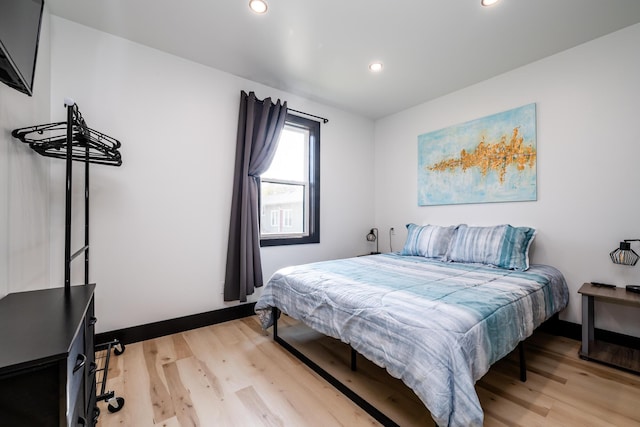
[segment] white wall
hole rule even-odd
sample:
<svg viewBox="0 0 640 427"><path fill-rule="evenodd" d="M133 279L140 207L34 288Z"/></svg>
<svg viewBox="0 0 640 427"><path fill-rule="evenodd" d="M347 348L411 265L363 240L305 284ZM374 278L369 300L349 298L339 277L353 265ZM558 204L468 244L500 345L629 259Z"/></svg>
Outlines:
<svg viewBox="0 0 640 427"><path fill-rule="evenodd" d="M91 174L91 267L90 280L97 283L96 311L99 318L98 331L106 331L218 309L235 304L222 302L240 90L255 91L259 98L271 97L288 101L289 107L329 118L331 122L321 127L321 244L263 249L263 270L267 279L278 267L302 262L355 255L370 250L364 238L373 221L373 148L373 123L369 120L331 108L64 20L54 15L51 19L51 110L53 119L64 119L63 97L69 96L75 99L90 127L121 140L123 164L120 168L94 165ZM62 282L62 264L64 199L63 167L54 164L51 178L52 282ZM76 202L74 213L76 226L82 222L82 207ZM75 281L82 281L82 265L73 266ZM81 200L80 187L76 186L76 201ZM256 301L257 293L249 299Z"/></svg>
<svg viewBox="0 0 640 427"><path fill-rule="evenodd" d="M49 103L50 81L49 16L48 9L45 8L42 25L34 85L34 96L30 97L0 82L0 298L11 292L45 288L49 287L49 194L48 189L49 159L38 155L26 145L10 136L13 129L47 123L49 122Z"/></svg>
<svg viewBox="0 0 640 427"><path fill-rule="evenodd" d="M640 88L640 60L636 47L640 41L640 24L375 122L214 70L53 16L51 20L51 120L63 119L62 99L69 95L78 102L90 126L122 140L123 167L92 166L92 281L96 281L100 332L222 308L231 305L222 301L239 90L254 90L259 97L285 98L291 107L328 117L331 121L322 127L321 244L262 249L265 279L281 266L357 254L372 250L363 239L370 226L380 227L381 250L389 248L387 228L396 227L393 249L402 247L406 222L445 224L461 223L530 225L539 230L532 252L533 262L553 264L565 273L571 292L571 305L560 318L580 324L580 299L576 291L583 282L593 280L623 284L640 282L640 269L613 265L607 255L621 239L640 237L640 228L635 223L640 202L635 198L636 162L640 154L635 125ZM537 103L538 137L538 201L530 202L426 207L417 207L417 135L526 104ZM63 169L59 162L51 165L51 283L62 283ZM597 304L597 327L640 336L637 313L629 308ZM81 205L75 204L75 225L82 223ZM75 281L81 281L81 266L74 266ZM76 202L82 196L76 185Z"/></svg>
<svg viewBox="0 0 640 427"><path fill-rule="evenodd" d="M582 284L592 280L622 285L631 283L640 284L640 268L613 265L608 255L623 239L640 238L640 197L638 163L640 156L640 135L638 131L640 88L640 23L553 56L378 121L375 125L375 189L376 223L384 230L395 226L394 247L400 248L406 235L404 225L409 222L447 225L461 223L484 225L506 223L536 227L539 233L534 243L532 261L556 266L565 274L571 293L570 305L560 318L581 324L581 300L577 291ZM534 202L504 203L417 207L417 135L524 105L529 103L537 104L538 200ZM597 303L595 326L640 337L639 313L630 308ZM387 233L380 232L384 242Z"/></svg>

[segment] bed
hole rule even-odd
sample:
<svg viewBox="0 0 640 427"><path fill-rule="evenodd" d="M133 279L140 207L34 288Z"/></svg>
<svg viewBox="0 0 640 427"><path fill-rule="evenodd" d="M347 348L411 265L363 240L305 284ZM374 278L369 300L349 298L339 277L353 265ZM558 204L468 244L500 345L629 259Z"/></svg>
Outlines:
<svg viewBox="0 0 640 427"><path fill-rule="evenodd" d="M528 265L528 250L536 231L512 233L516 227L507 226L496 232L499 236L487 237L486 227L470 242L469 226L454 226L446 239L431 235L417 238L410 228L406 244L401 252L321 262L284 268L276 272L268 282L255 308L264 329L272 326L276 308L321 333L339 339L410 387L427 407L438 426L483 426L483 413L474 385L489 369L491 365L511 352L543 322L567 306L568 291L564 277L556 268L544 265ZM526 255L521 268L507 268L486 262L489 256L498 263L511 263L514 254ZM524 233L524 242L518 242L519 236ZM426 226L417 226L423 234Z"/></svg>

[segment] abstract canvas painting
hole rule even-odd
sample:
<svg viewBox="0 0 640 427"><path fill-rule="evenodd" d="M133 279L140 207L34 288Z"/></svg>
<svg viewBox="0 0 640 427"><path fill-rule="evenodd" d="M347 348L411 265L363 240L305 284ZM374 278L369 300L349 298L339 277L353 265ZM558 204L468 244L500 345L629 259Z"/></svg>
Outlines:
<svg viewBox="0 0 640 427"><path fill-rule="evenodd" d="M536 161L537 157L536 138L536 104L529 104L524 106L418 136L418 204L422 206L456 204L522 201L536 200Z"/></svg>

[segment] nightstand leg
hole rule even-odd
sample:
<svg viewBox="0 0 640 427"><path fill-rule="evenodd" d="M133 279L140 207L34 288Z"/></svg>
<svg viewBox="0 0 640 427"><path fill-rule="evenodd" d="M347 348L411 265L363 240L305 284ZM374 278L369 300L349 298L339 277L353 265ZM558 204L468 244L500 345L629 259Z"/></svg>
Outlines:
<svg viewBox="0 0 640 427"><path fill-rule="evenodd" d="M583 356L589 356L589 346L594 340L594 297L592 296L582 295L582 350L581 352Z"/></svg>

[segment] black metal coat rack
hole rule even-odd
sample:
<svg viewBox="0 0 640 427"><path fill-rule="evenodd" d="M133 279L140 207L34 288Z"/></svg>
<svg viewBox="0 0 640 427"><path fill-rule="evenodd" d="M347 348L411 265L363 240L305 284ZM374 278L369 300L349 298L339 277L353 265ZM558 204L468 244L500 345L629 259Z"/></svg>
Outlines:
<svg viewBox="0 0 640 427"><path fill-rule="evenodd" d="M89 284L89 163L120 166L122 161L119 149L121 144L118 140L88 127L77 105L72 99L67 98L64 103L67 110L67 121L33 126L12 130L12 136L19 139L41 155L49 157L66 159L65 236L65 290L68 294L70 287L70 263L78 256L84 253L85 263L84 280L85 284ZM71 231L72 161L80 161L85 163L85 220L84 229L85 233L84 246L72 254L71 249Z"/></svg>

